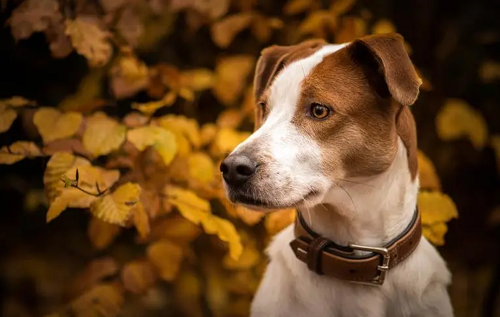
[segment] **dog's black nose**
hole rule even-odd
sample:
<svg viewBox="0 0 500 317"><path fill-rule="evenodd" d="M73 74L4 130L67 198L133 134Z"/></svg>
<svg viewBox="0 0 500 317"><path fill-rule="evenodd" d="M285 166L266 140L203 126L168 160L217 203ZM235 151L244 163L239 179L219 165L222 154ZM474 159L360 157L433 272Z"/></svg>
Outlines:
<svg viewBox="0 0 500 317"><path fill-rule="evenodd" d="M256 162L251 159L247 156L243 154L237 154L235 155L231 155L224 159L220 166L220 170L226 183L230 185L240 185L246 181L255 173L257 166Z"/></svg>

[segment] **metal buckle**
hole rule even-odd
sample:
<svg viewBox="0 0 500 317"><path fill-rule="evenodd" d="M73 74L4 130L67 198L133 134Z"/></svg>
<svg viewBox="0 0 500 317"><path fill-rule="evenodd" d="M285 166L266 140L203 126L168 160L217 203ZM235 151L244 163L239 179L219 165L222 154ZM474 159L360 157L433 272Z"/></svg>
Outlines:
<svg viewBox="0 0 500 317"><path fill-rule="evenodd" d="M387 248L379 247L373 247L360 245L349 243L348 246L355 250L373 252L379 254L382 258L382 264L377 266L377 269L379 273L372 281L368 282L355 282L357 283L371 285L375 285L379 286L383 284L388 270L389 270L389 266L390 256Z"/></svg>

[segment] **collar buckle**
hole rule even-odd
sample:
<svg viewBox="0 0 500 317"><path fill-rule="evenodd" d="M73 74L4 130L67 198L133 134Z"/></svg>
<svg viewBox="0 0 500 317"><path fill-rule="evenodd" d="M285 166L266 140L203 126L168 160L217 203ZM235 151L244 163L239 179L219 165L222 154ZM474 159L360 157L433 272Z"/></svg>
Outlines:
<svg viewBox="0 0 500 317"><path fill-rule="evenodd" d="M380 286L384 283L387 272L389 269L390 255L388 249L383 247L374 247L355 244L349 242L348 246L354 250L364 251L376 253L380 255L381 259L381 264L377 266L378 275L372 280L368 282L364 282L358 281L354 283L369 285L375 285Z"/></svg>

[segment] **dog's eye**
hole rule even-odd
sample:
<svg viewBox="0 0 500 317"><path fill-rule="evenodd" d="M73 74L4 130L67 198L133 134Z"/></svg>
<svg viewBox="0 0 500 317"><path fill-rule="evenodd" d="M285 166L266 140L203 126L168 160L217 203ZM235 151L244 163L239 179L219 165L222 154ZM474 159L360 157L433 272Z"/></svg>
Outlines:
<svg viewBox="0 0 500 317"><path fill-rule="evenodd" d="M262 116L264 116L266 112L266 103L264 102L260 102L259 101L258 106L261 110L262 112Z"/></svg>
<svg viewBox="0 0 500 317"><path fill-rule="evenodd" d="M317 103L312 103L311 105L310 112L311 116L317 119L324 119L329 116L330 112L330 109L327 107Z"/></svg>

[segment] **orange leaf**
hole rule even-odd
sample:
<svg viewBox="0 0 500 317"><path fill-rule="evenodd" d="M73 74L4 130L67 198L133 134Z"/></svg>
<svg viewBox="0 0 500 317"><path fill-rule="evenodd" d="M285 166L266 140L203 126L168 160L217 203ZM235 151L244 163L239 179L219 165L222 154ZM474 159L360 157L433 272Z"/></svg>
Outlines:
<svg viewBox="0 0 500 317"><path fill-rule="evenodd" d="M171 281L175 279L179 271L181 263L183 259L183 252L181 248L177 245L167 240L163 240L156 242L148 247L146 252L149 260L155 267L158 271L160 276L167 281Z"/></svg>
<svg viewBox="0 0 500 317"><path fill-rule="evenodd" d="M156 280L156 276L152 266L149 262L145 261L141 261L137 261L129 262L124 267L121 273L121 279L123 283L125 289L133 293L140 294L144 293L153 286Z"/></svg>
<svg viewBox="0 0 500 317"><path fill-rule="evenodd" d="M95 217L92 217L89 222L87 234L89 238L92 245L98 250L102 250L108 247L119 233L120 231L120 227L116 225L105 222Z"/></svg>

